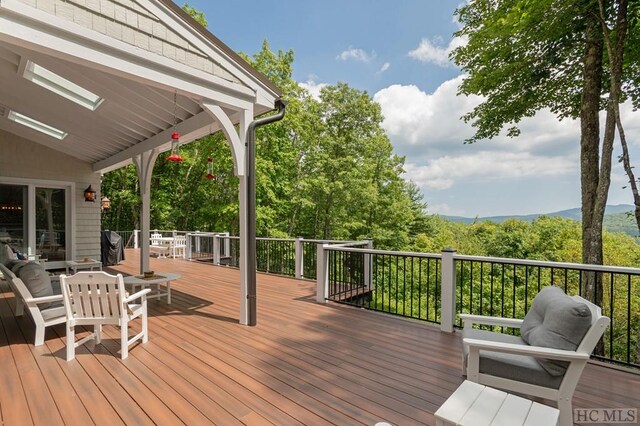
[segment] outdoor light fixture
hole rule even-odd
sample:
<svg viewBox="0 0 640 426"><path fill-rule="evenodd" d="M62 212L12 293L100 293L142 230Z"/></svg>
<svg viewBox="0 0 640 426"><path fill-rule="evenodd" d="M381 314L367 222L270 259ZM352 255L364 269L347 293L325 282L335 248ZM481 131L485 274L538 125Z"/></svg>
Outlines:
<svg viewBox="0 0 640 426"><path fill-rule="evenodd" d="M211 180L215 179L217 175L213 174L213 161L211 157L209 157L207 161L208 162L207 167L207 173L205 177L206 179Z"/></svg>
<svg viewBox="0 0 640 426"><path fill-rule="evenodd" d="M111 207L109 198L105 196L104 195L101 199L101 210L105 212L109 210L110 210Z"/></svg>
<svg viewBox="0 0 640 426"><path fill-rule="evenodd" d="M172 144L171 153L167 158L167 160L173 162L179 162L177 163L184 161L183 157L179 154L179 137L180 137L179 133L175 132L171 134Z"/></svg>
<svg viewBox="0 0 640 426"><path fill-rule="evenodd" d="M96 191L93 190L91 185L89 185L84 191L84 196L85 202L95 202L96 198Z"/></svg>

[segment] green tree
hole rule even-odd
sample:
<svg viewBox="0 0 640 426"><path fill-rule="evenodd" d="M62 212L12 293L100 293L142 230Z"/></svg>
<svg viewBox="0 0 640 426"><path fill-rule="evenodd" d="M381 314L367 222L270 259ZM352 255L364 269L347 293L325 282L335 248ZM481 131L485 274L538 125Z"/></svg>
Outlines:
<svg viewBox="0 0 640 426"><path fill-rule="evenodd" d="M610 183L611 161L615 131L614 106L625 97L615 98L616 91L624 86L628 93L637 102L637 74L631 65L618 81L613 81L610 70L623 65L622 53L629 49L625 27L618 25L615 29L618 45L613 56L608 56L604 44L602 16L598 0L504 0L500 1L476 0L458 9L457 15L463 27L456 35L468 38L468 44L455 50L453 57L468 75L460 87L461 94L482 94L486 100L463 118L471 122L478 129L469 142L495 137L508 124L508 136L518 136L517 123L523 118L532 116L539 110L548 108L560 118L581 118L582 258L584 263L602 264L602 223ZM605 19L619 24L629 18L625 0L603 1ZM606 108L605 131L601 141L599 111ZM589 295L594 295L595 281L586 285ZM607 105L604 101L605 97L613 100ZM610 68L607 61L614 65Z"/></svg>
<svg viewBox="0 0 640 426"><path fill-rule="evenodd" d="M294 56L292 50L273 52L266 40L260 51L253 56L243 55L246 60L278 85L289 102L284 120L258 129L256 136L257 233L264 236L302 236L310 238L351 239L373 238L379 248L406 248L415 235L427 226L422 199L417 187L402 178L404 159L394 154L391 144L381 127L382 117L379 104L373 102L368 94L343 84L326 87L319 101L313 98L292 79ZM233 165L228 145L222 134L215 134L181 147L181 154L186 160L179 164L169 163L163 154L156 161L151 186L152 197L151 228L168 229L238 232L237 178L233 174ZM139 197L135 170L132 166L105 175L102 188L113 200L114 209L104 216L104 227L123 230L137 227ZM204 180L208 156L212 158L216 181Z"/></svg>
<svg viewBox="0 0 640 426"><path fill-rule="evenodd" d="M201 25L206 28L208 26L208 22L206 19L204 12L200 11L189 5L189 3L185 3L182 5L182 9L190 15L197 22Z"/></svg>

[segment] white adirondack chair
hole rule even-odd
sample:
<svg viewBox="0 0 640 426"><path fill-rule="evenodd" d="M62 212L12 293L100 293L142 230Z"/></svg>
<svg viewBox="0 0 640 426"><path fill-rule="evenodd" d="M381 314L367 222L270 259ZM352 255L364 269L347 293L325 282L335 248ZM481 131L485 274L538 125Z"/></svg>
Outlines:
<svg viewBox="0 0 640 426"><path fill-rule="evenodd" d="M44 344L45 328L54 325L64 323L66 319L64 308L56 304L64 300L61 294L39 297L33 297L22 280L2 264L0 264L0 270L14 293L16 299L15 312L16 316L22 316L26 307L35 324L36 329L35 334L34 346L39 346Z"/></svg>
<svg viewBox="0 0 640 426"><path fill-rule="evenodd" d="M187 242L185 235L176 235L174 239L172 246L173 252L172 254L173 258L179 257L181 258L185 258Z"/></svg>
<svg viewBox="0 0 640 426"><path fill-rule="evenodd" d="M130 296L126 294L122 274L112 275L102 271L93 271L89 272L79 272L72 276L60 275L62 293L67 317L67 362L75 358L75 348L92 339L97 343L101 343L101 327L108 324L120 326L121 332L121 359L127 358L129 347L139 339L145 344L148 340L147 307L146 295L152 290L144 289ZM75 325L93 325L94 332L76 342L75 337ZM141 332L130 338L128 334L128 323L137 317L141 318ZM131 303L139 299L140 303Z"/></svg>
<svg viewBox="0 0 640 426"><path fill-rule="evenodd" d="M464 321L463 340L463 363L466 367L467 379L481 384L519 393L556 401L560 413L559 426L573 425L572 397L583 370L595 346L610 323L610 318L603 316L600 308L585 299L574 295L571 300L586 304L591 314L591 324L575 350L569 350L543 346L532 346L524 342L522 337L474 329L472 324L478 324L516 328L521 328L525 320L517 319L461 314L460 318ZM552 374L542 367L539 361L555 363L565 361L566 371ZM545 324L556 333L564 324ZM542 309L538 306L538 312L550 312ZM531 308L534 310L538 297ZM553 303L553 298L546 301ZM563 293L564 298L570 298Z"/></svg>

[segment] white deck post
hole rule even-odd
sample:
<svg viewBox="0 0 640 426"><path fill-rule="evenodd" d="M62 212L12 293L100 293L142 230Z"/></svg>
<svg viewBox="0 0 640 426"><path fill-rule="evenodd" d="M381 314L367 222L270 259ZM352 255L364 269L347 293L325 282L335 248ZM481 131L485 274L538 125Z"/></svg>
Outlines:
<svg viewBox="0 0 640 426"><path fill-rule="evenodd" d="M140 264L140 273L149 270L149 247L150 243L149 239L150 231L150 187L153 168L157 157L159 153L158 149L152 149L134 157L133 160L136 166L140 185L141 203L141 208L140 221L141 225Z"/></svg>
<svg viewBox="0 0 640 426"><path fill-rule="evenodd" d="M370 253L364 253L364 284L369 291L371 291L372 287L371 261L372 257ZM367 243L366 250L373 250L373 239L366 239Z"/></svg>
<svg viewBox="0 0 640 426"><path fill-rule="evenodd" d="M240 288L240 324L247 325L248 323L248 302L247 279L247 244L244 237L247 231L247 217L246 213L247 207L247 191L246 176L239 176L239 231L240 236L239 245Z"/></svg>
<svg viewBox="0 0 640 426"><path fill-rule="evenodd" d="M304 255L303 248L302 237L297 237L295 241L295 279L302 279L304 274L303 266L304 264Z"/></svg>
<svg viewBox="0 0 640 426"><path fill-rule="evenodd" d="M443 249L441 261L442 266L441 279L441 331L450 333L454 331L454 325L456 314L456 281L455 256L456 250L451 248Z"/></svg>
<svg viewBox="0 0 640 426"><path fill-rule="evenodd" d="M137 249L139 248L139 230L135 229L134 232L134 248Z"/></svg>
<svg viewBox="0 0 640 426"><path fill-rule="evenodd" d="M218 120L230 146L234 162L234 170L239 179L239 227L240 245L239 249L240 289L240 314L239 323L247 326L249 322L249 309L247 275L247 243L246 239L247 227L247 192L246 169L246 143L247 129L253 118L253 106L239 111L239 122L237 132L231 120L227 114L220 106L210 102L202 102L201 107L214 118Z"/></svg>
<svg viewBox="0 0 640 426"><path fill-rule="evenodd" d="M224 252L225 256L229 256L231 255L230 244L230 238L228 238L230 234L228 233L230 232L225 232L223 233L226 238L224 240Z"/></svg>
<svg viewBox="0 0 640 426"><path fill-rule="evenodd" d="M326 250L327 244L317 244L317 288L316 301L319 303L326 303L328 296L328 254Z"/></svg>
<svg viewBox="0 0 640 426"><path fill-rule="evenodd" d="M220 265L220 238L218 234L213 235L213 263L216 265Z"/></svg>
<svg viewBox="0 0 640 426"><path fill-rule="evenodd" d="M238 168L243 173L239 176L239 257L240 279L240 324L245 325L249 325L249 312L250 306L248 287L248 242L247 238L248 228L248 220L247 216L248 202L248 189L246 171L246 139L247 128L253 119L253 111L244 111L240 118L238 133L242 148L242 151L236 153ZM242 167L239 166L242 162Z"/></svg>

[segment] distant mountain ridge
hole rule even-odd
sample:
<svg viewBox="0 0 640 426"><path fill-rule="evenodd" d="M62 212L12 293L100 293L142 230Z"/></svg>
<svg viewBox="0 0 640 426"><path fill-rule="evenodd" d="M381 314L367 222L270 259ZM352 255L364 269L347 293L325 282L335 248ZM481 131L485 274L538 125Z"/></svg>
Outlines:
<svg viewBox="0 0 640 426"><path fill-rule="evenodd" d="M621 204L619 205L607 205L605 211L604 228L609 231L616 232L623 232L635 237L638 237L638 229L633 216L627 216L626 213L634 210L634 205ZM440 216L454 222L459 222L468 224L476 222L489 221L500 223L512 218L521 220L531 222L541 216L560 217L581 221L581 208L573 208L564 210L548 213L544 213L524 215L496 216L492 216L471 218L466 217L441 215Z"/></svg>

